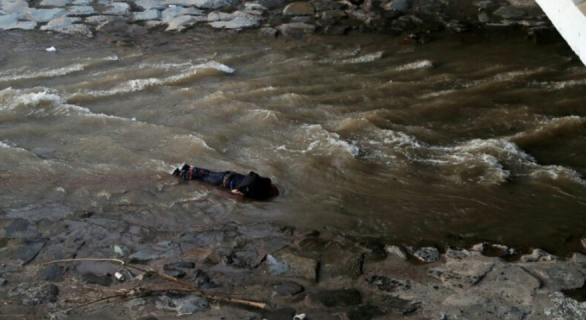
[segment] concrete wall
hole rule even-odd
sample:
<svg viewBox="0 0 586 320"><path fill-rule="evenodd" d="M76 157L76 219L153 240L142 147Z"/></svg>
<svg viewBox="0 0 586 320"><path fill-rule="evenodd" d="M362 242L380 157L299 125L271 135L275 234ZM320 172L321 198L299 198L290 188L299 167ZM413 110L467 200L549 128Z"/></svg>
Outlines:
<svg viewBox="0 0 586 320"><path fill-rule="evenodd" d="M536 0L546 14L560 33L565 39L580 58L586 66L586 0Z"/></svg>

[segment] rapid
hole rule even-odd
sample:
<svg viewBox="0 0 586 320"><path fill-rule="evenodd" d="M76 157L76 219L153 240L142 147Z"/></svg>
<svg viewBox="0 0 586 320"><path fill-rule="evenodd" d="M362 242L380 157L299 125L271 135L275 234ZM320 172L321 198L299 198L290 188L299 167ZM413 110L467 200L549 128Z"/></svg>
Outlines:
<svg viewBox="0 0 586 320"><path fill-rule="evenodd" d="M461 244L488 241L523 247L539 247L556 253L577 250L580 238L586 235L586 70L563 43L536 46L517 36L498 35L492 38L469 40L450 36L423 46L415 46L399 38L370 35L353 35L346 37L316 37L308 40L268 39L248 34L190 33L143 40L148 46L118 47L105 42L19 33L0 35L0 210L9 215L24 215L38 208L66 220L68 212L108 212L118 215L121 220L138 219L164 229L184 225L211 225L220 221L267 221L322 230L327 227L349 233L380 237L399 243ZM281 197L265 202L248 201L199 182L182 183L168 173L182 162L217 170L252 171L271 177L281 190ZM49 45L58 48L56 53L44 52Z"/></svg>

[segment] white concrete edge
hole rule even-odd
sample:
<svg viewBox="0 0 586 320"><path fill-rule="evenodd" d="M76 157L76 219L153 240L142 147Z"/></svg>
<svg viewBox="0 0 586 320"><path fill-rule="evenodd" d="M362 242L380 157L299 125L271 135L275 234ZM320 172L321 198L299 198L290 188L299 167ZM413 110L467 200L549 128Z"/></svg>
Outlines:
<svg viewBox="0 0 586 320"><path fill-rule="evenodd" d="M536 1L547 15L559 32L585 65L586 65L586 17L579 9L576 4L584 1L582 0L536 0Z"/></svg>

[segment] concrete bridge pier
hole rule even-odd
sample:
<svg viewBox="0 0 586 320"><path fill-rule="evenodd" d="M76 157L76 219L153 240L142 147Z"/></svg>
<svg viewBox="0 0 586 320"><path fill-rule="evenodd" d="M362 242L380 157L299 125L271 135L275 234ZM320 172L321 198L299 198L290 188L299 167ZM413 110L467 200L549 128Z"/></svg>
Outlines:
<svg viewBox="0 0 586 320"><path fill-rule="evenodd" d="M586 66L586 0L535 0L547 15L559 32Z"/></svg>

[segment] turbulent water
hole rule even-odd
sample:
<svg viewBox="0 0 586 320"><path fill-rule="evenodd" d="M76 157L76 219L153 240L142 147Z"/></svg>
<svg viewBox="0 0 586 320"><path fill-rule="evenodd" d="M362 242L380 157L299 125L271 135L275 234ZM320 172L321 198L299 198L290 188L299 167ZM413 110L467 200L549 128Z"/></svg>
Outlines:
<svg viewBox="0 0 586 320"><path fill-rule="evenodd" d="M317 38L309 41L264 39L249 35L196 36L188 33L161 42L158 46L119 48L104 43L26 35L0 36L0 207L6 212L24 212L36 207L69 207L73 212L92 211L119 213L121 219L141 220L158 226L210 224L219 221L271 221L319 229L328 226L349 232L380 236L399 242L445 243L487 240L521 246L538 246L557 251L573 248L586 231L586 71L562 43L538 47L516 37L471 42L448 38L423 46L414 46L396 38L363 35L343 38ZM254 171L272 177L281 190L281 196L270 202L246 202L219 189L195 182L181 184L167 173L183 161L216 170ZM44 52L51 44L57 47L57 53Z"/></svg>

